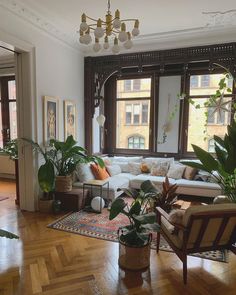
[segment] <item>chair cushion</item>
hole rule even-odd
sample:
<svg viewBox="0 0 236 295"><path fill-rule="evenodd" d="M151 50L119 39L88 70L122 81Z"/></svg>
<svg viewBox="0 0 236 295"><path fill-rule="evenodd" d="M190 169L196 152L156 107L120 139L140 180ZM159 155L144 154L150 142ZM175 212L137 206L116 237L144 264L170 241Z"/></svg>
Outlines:
<svg viewBox="0 0 236 295"><path fill-rule="evenodd" d="M174 243L174 245L180 249L182 246L182 240L178 235L174 233L175 231L175 227L168 222L164 217L161 217L161 231L163 231L168 238Z"/></svg>

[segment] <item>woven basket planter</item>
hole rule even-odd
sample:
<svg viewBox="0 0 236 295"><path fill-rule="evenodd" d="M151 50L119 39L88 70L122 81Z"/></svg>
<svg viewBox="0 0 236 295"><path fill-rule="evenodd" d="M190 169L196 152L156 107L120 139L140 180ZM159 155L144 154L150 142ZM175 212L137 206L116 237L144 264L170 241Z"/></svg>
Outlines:
<svg viewBox="0 0 236 295"><path fill-rule="evenodd" d="M50 213L52 212L52 208L53 200L45 200L41 199L40 201L39 199L38 208L39 206L39 211L45 213Z"/></svg>
<svg viewBox="0 0 236 295"><path fill-rule="evenodd" d="M58 192L70 192L72 189L72 178L69 174L68 176L56 176L55 183L55 191Z"/></svg>
<svg viewBox="0 0 236 295"><path fill-rule="evenodd" d="M129 246L125 244L119 239L119 257L118 261L119 267L125 270L137 271L141 271L145 270L149 268L150 264L151 235L150 234L149 240L147 244L141 247Z"/></svg>

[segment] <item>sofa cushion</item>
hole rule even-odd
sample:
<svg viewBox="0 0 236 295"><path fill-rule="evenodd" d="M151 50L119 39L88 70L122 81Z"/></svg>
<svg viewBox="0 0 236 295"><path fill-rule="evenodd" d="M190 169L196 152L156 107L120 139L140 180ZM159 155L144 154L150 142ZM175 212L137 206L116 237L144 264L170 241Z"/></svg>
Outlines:
<svg viewBox="0 0 236 295"><path fill-rule="evenodd" d="M142 162L140 161L144 158L141 156L132 157L126 156L128 157L122 156L114 156L113 161L114 162Z"/></svg>
<svg viewBox="0 0 236 295"><path fill-rule="evenodd" d="M81 182L89 181L90 180L94 180L95 178L91 170L90 165L90 164L81 163L77 165L75 172L77 179L78 180Z"/></svg>
<svg viewBox="0 0 236 295"><path fill-rule="evenodd" d="M100 180L104 180L108 178L109 176L108 171L107 173L106 167L101 167L97 164L93 163L90 166L93 174L94 174L95 179Z"/></svg>
<svg viewBox="0 0 236 295"><path fill-rule="evenodd" d="M155 186L161 191L162 191L162 184L165 180L165 177L159 176L152 176L149 174L141 174L139 175L138 175L134 178L130 180L130 187L132 188L139 189L142 183L143 182L147 180L148 180L152 181ZM170 178L169 180L171 185L175 183L175 180Z"/></svg>
<svg viewBox="0 0 236 295"><path fill-rule="evenodd" d="M167 174L168 177L176 179L181 179L183 175L184 171L186 167L187 166L185 166L181 164L172 164L169 169L168 173Z"/></svg>
<svg viewBox="0 0 236 295"><path fill-rule="evenodd" d="M147 157L149 158L145 158L141 161L144 163L146 163L150 165L151 163L151 165L154 164L164 163L168 163L169 167L172 164L174 164L174 158L170 157L172 158L161 158Z"/></svg>
<svg viewBox="0 0 236 295"><path fill-rule="evenodd" d="M129 172L134 175L138 175L141 174L141 165L140 163L130 162L128 164Z"/></svg>
<svg viewBox="0 0 236 295"><path fill-rule="evenodd" d="M197 169L192 167L186 166L185 170L184 171L183 178L189 180L193 180L196 175L198 170Z"/></svg>
<svg viewBox="0 0 236 295"><path fill-rule="evenodd" d="M165 162L161 163L153 164L151 168L151 175L154 176L166 176L168 171L169 164L168 162Z"/></svg>
<svg viewBox="0 0 236 295"><path fill-rule="evenodd" d="M115 165L119 165L121 169L121 172L128 173L129 173L129 169L128 162L115 162L114 160L113 164Z"/></svg>
<svg viewBox="0 0 236 295"><path fill-rule="evenodd" d="M114 176L121 173L122 171L120 165L116 164L112 164L114 165L106 165L106 168L110 176Z"/></svg>

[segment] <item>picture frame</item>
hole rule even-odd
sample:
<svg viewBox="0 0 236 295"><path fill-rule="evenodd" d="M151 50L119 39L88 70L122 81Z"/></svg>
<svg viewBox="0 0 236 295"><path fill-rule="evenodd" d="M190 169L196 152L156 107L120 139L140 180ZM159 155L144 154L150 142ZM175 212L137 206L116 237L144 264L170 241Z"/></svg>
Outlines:
<svg viewBox="0 0 236 295"><path fill-rule="evenodd" d="M56 97L48 96L44 96L43 99L44 110L43 114L44 136L44 145L46 146L48 145L50 140L53 139L59 139L59 99Z"/></svg>
<svg viewBox="0 0 236 295"><path fill-rule="evenodd" d="M65 140L71 134L76 141L76 135L77 127L76 129L77 115L77 108L76 103L70 100L65 100L64 103L64 136Z"/></svg>

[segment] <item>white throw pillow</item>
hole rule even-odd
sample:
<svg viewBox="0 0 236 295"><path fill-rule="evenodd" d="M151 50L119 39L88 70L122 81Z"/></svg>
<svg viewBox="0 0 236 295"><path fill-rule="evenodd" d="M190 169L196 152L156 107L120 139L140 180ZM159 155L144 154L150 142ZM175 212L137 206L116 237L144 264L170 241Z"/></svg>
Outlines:
<svg viewBox="0 0 236 295"><path fill-rule="evenodd" d="M110 176L114 176L120 174L122 172L121 167L117 164L118 165L114 164L112 165L107 165L106 168Z"/></svg>
<svg viewBox="0 0 236 295"><path fill-rule="evenodd" d="M183 175L184 171L186 167L186 166L179 164L172 164L170 167L168 172L167 175L170 178L177 179L181 179Z"/></svg>
<svg viewBox="0 0 236 295"><path fill-rule="evenodd" d="M122 156L115 156L114 158L114 162L120 162L118 163L123 162L134 162L138 163L136 162L142 162L140 161L144 158L142 156L138 157L139 156L135 157L130 157L126 156L128 157Z"/></svg>
<svg viewBox="0 0 236 295"><path fill-rule="evenodd" d="M129 171L130 173L134 175L138 175L141 174L141 165L140 163L130 162L128 163Z"/></svg>
<svg viewBox="0 0 236 295"><path fill-rule="evenodd" d="M89 181L90 180L94 180L95 178L92 172L90 167L90 163L81 163L77 165L76 170L77 179L81 182Z"/></svg>
<svg viewBox="0 0 236 295"><path fill-rule="evenodd" d="M119 165L121 169L122 172L125 173L129 173L129 169L128 162L113 162L113 165Z"/></svg>

